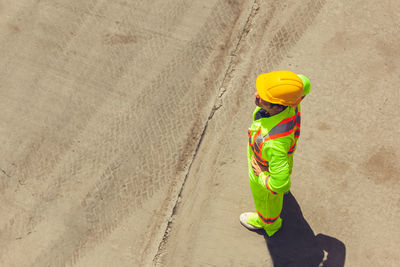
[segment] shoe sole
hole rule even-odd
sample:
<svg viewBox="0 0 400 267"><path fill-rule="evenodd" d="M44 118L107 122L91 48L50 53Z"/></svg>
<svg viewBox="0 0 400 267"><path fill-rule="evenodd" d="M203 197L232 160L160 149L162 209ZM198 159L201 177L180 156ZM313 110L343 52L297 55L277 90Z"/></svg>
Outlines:
<svg viewBox="0 0 400 267"><path fill-rule="evenodd" d="M249 230L259 230L264 228L260 227L257 227L246 223L247 219L247 216L241 216L244 215L243 213L240 217L240 223Z"/></svg>

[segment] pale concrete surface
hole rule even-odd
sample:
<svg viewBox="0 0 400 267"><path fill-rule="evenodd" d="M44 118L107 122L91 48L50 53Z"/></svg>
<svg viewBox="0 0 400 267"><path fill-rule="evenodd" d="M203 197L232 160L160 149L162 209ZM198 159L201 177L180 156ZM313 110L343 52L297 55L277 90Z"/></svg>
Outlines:
<svg viewBox="0 0 400 267"><path fill-rule="evenodd" d="M67 265L96 266L141 266L151 264L161 241L187 169L213 105L230 59L229 55L235 47L250 9L247 2L202 1L94 1L38 1L0 1L0 109L1 113L0 128L0 187L1 191L0 230L0 266L63 266Z"/></svg>
<svg viewBox="0 0 400 267"><path fill-rule="evenodd" d="M210 120L205 137L194 161L171 225L168 237L157 261L166 266L176 266L182 263L186 266L341 266L344 261L346 266L399 266L400 222L399 142L400 97L399 93L400 71L396 63L400 60L398 31L400 3L393 1L287 1L256 1L260 7L250 19L250 31L242 40L228 78L223 85L227 91L221 98L222 105ZM254 209L248 182L246 153L247 133L254 105L255 78L260 73L277 69L288 69L309 76L312 86L311 93L302 103L302 131L292 177L292 194L285 198L284 228L271 239L245 229L239 222L240 213Z"/></svg>
<svg viewBox="0 0 400 267"><path fill-rule="evenodd" d="M399 170L399 68L398 35L400 4L394 1L341 1L329 2L321 0L247 1L96 1L22 1L0 3L0 109L2 116L0 123L0 191L0 266L140 266L156 264L166 266L273 266L310 266L310 262L319 265L325 253L325 266L339 266L344 260L347 266L397 266L399 261L400 186L397 177ZM303 101L302 132L292 178L292 194L285 198L285 227L275 239L266 240L263 235L247 231L239 224L238 215L253 208L248 182L246 155L247 129L254 106L252 97L257 74L277 69L288 69L307 75L312 81L312 93Z"/></svg>

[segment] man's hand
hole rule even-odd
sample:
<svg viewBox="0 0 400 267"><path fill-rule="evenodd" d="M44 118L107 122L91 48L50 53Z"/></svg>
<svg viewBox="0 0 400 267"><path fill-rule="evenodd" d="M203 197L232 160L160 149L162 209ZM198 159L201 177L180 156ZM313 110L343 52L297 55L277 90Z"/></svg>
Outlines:
<svg viewBox="0 0 400 267"><path fill-rule="evenodd" d="M262 172L267 171L268 171L268 168L258 163L256 159L253 154L251 161L251 165L254 172L258 177Z"/></svg>

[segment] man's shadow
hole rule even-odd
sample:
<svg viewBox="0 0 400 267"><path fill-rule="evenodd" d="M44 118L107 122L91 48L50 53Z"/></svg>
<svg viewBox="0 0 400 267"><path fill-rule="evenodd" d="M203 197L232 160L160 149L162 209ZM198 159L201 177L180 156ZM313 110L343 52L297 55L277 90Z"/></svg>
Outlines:
<svg viewBox="0 0 400 267"><path fill-rule="evenodd" d="M283 209L281 215L283 222L282 228L271 237L267 236L264 231L256 231L264 237L275 267L283 267L294 266L298 267L329 266L340 267L344 266L346 250L344 243L332 237L321 234L315 235L311 228L303 216L299 205L293 195L290 192L284 196Z"/></svg>

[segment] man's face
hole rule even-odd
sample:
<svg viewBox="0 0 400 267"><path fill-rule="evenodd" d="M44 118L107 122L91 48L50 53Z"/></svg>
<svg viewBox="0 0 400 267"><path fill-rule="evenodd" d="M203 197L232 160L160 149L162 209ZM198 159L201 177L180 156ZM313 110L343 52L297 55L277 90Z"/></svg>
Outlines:
<svg viewBox="0 0 400 267"><path fill-rule="evenodd" d="M271 110L271 106L269 102L262 100L258 93L259 92L255 92L254 96L255 98L255 104L259 107L260 107L265 110L269 113L269 112L273 110Z"/></svg>
<svg viewBox="0 0 400 267"><path fill-rule="evenodd" d="M269 116L273 116L285 110L285 108L281 108L283 107L278 105L273 105L273 104L267 101L265 101L259 96L258 92L255 92L254 97L255 95L255 104L265 110L269 115Z"/></svg>

